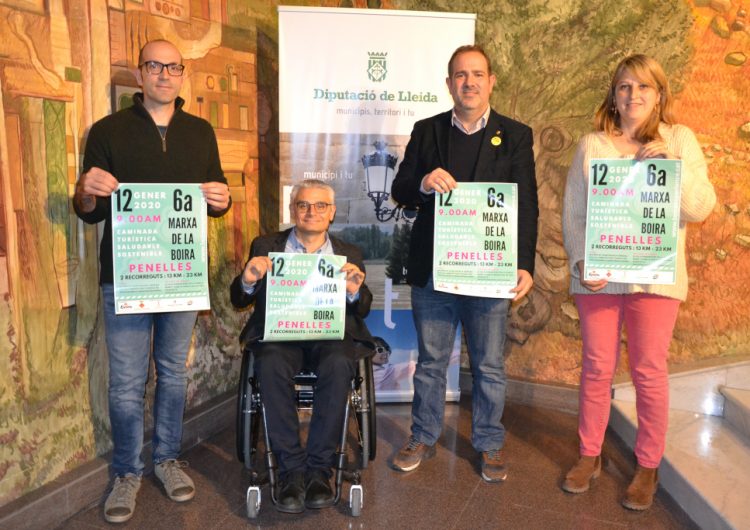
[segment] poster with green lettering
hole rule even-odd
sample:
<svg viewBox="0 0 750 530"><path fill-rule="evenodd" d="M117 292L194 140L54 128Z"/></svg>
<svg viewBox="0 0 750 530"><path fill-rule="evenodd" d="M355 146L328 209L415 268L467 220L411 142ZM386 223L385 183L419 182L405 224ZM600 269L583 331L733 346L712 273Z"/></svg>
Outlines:
<svg viewBox="0 0 750 530"><path fill-rule="evenodd" d="M208 278L206 202L198 184L121 184L111 198L112 242L115 308L117 314L192 311L210 309Z"/></svg>
<svg viewBox="0 0 750 530"><path fill-rule="evenodd" d="M264 341L321 340L340 340L344 338L346 303L346 274L340 271L346 262L346 256L318 254L284 253L269 253L272 264L266 280L266 305Z"/></svg>
<svg viewBox="0 0 750 530"><path fill-rule="evenodd" d="M513 183L475 183L461 182L453 191L436 195L435 206L433 271L433 284L435 290L457 294L495 298L512 298L516 295L509 291L517 285L517 185Z"/></svg>
<svg viewBox="0 0 750 530"><path fill-rule="evenodd" d="M674 284L679 227L681 164L680 160L650 159L639 161L632 159L591 159L589 168L584 279L593 281L602 279L612 282L650 284Z"/></svg>

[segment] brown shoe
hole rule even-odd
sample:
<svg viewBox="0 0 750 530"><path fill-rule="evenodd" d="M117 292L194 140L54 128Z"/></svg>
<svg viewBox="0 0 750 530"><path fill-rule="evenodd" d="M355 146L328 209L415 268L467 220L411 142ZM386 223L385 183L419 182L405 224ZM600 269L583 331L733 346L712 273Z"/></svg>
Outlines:
<svg viewBox="0 0 750 530"><path fill-rule="evenodd" d="M495 450L483 451L481 457L481 475L484 481L489 482L500 482L505 480L507 476L507 469L505 465L504 455L502 449L493 449Z"/></svg>
<svg viewBox="0 0 750 530"><path fill-rule="evenodd" d="M411 435L408 441L398 452L392 459L391 466L398 471L407 472L416 469L422 461L430 458L435 455L435 447L427 445L418 441Z"/></svg>
<svg viewBox="0 0 750 530"><path fill-rule="evenodd" d="M641 511L648 509L653 504L653 497L658 487L658 468L647 468L637 465L635 475L626 492L626 495L622 503L624 507L632 510Z"/></svg>
<svg viewBox="0 0 750 530"><path fill-rule="evenodd" d="M568 472L562 485L563 490L570 493L585 493L590 487L590 481L599 477L601 470L601 456L585 456L581 455L579 460Z"/></svg>

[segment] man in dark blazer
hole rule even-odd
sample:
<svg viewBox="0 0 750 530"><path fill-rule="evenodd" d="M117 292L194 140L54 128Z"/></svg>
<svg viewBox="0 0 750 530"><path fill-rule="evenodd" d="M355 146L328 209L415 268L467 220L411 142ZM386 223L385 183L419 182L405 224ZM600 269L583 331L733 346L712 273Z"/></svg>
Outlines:
<svg viewBox="0 0 750 530"><path fill-rule="evenodd" d="M444 193L460 186L460 182L510 182L518 185L518 266L514 300L520 300L532 287L536 244L538 211L532 131L528 126L498 114L490 108L489 99L495 80L488 57L480 46L462 46L455 51L449 62L446 82L454 101L454 109L416 123L391 189L393 198L399 203L419 210L411 234L407 279L410 285L413 314L418 337L419 355L414 381L411 436L405 445L392 459L392 466L399 471L412 471L435 452L434 446L442 431L447 369L458 322L463 326L468 344L473 376L472 446L481 454L480 466L483 479L489 482L504 481L507 475L503 451L505 431L501 421L505 400L504 342L509 300L459 295L435 291L432 285L435 193Z"/></svg>
<svg viewBox="0 0 750 530"><path fill-rule="evenodd" d="M289 209L296 226L285 231L257 238L252 242L249 259L242 273L235 278L230 289L233 306L244 308L254 303L254 310L240 336L241 343L253 351L255 371L263 400L271 445L278 458L280 477L280 490L276 507L280 512L299 513L306 508L323 508L333 505L334 496L330 484L331 468L343 420L351 380L355 374L356 360L372 351L374 341L363 320L370 310L373 295L364 283L365 270L360 249L328 235L328 229L335 216L334 191L326 182L315 180L307 180L293 187ZM321 340L278 342L263 342L266 298L266 274L271 266L268 252L279 252L333 254L346 256L348 262L340 269L346 273L346 297L345 336L343 340ZM301 445L293 379L306 361L318 374L306 451Z"/></svg>

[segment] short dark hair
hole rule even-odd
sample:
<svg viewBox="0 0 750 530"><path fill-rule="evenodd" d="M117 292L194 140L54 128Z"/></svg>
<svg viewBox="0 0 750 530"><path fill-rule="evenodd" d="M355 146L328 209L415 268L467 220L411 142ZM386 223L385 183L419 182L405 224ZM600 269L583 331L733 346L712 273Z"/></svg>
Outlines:
<svg viewBox="0 0 750 530"><path fill-rule="evenodd" d="M144 51L148 45L155 43L166 43L178 49L171 41L164 39L155 39L147 42L143 45L139 51L138 60L138 65L141 65L143 62L143 57ZM182 56L180 52L181 61L182 60ZM178 52L179 54L179 49Z"/></svg>
<svg viewBox="0 0 750 530"><path fill-rule="evenodd" d="M474 44L472 45L464 45L457 48L453 53L450 58L448 65L448 77L451 77L453 72L453 63L455 58L459 55L470 52L476 52L481 54L485 58L487 65L488 75L492 75L492 69L491 62L488 56L483 47L479 45Z"/></svg>

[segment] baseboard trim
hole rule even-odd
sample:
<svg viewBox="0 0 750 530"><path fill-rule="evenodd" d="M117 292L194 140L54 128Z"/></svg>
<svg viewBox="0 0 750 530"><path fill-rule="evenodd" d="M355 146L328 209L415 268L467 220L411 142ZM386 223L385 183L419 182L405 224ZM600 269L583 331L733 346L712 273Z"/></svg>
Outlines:
<svg viewBox="0 0 750 530"><path fill-rule="evenodd" d="M5 505L0 508L0 529L38 529L55 528L62 522L83 510L100 503L110 480L109 464L111 460L111 453L97 458L65 474L51 482ZM231 425L234 421L236 408L236 393L232 392L218 397L188 412L185 419L183 430L182 450L186 451ZM150 463L151 444L150 440L144 444L144 461ZM152 465L147 465L145 472L150 474Z"/></svg>
<svg viewBox="0 0 750 530"><path fill-rule="evenodd" d="M577 414L579 409L578 388L551 384L545 384L509 378L508 377L506 389L506 400L509 402L552 409L568 413ZM472 387L472 376L470 372L462 370L459 375L459 384L462 394L471 395Z"/></svg>

